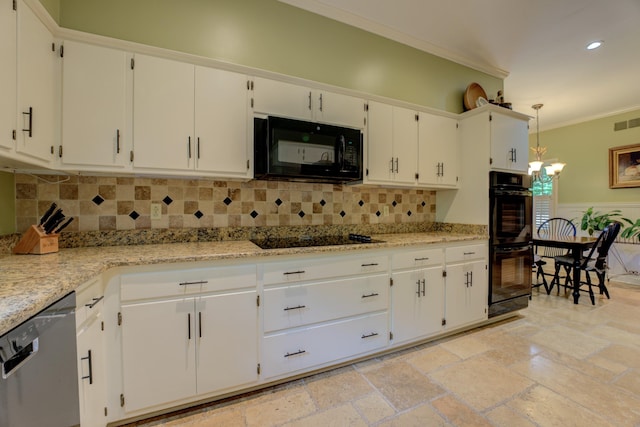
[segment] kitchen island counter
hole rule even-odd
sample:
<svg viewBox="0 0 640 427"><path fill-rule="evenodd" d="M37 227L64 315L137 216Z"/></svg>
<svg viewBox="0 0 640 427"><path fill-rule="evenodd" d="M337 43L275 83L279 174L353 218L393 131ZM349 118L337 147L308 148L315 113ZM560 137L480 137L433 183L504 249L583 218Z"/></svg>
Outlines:
<svg viewBox="0 0 640 427"><path fill-rule="evenodd" d="M41 255L5 255L0 257L0 270L3 274L0 278L0 336L86 282L113 268L170 263L198 262L304 254L331 253L400 247L487 239L486 235L437 232L439 233L410 233L373 235L373 238L382 242L363 245L346 245L263 250L249 241L227 241L98 247L63 249L56 253Z"/></svg>

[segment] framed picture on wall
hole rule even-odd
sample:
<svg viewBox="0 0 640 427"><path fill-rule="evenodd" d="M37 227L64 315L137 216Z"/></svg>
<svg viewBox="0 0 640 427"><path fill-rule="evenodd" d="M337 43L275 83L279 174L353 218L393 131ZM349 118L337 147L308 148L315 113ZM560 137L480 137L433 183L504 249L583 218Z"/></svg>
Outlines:
<svg viewBox="0 0 640 427"><path fill-rule="evenodd" d="M640 144L615 147L609 149L609 188L621 188L640 187Z"/></svg>

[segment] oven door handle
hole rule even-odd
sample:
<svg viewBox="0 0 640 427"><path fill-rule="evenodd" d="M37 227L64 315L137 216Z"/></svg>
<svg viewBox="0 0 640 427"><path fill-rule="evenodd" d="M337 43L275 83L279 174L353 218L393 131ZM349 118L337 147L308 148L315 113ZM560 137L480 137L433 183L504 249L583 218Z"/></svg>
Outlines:
<svg viewBox="0 0 640 427"><path fill-rule="evenodd" d="M503 196L519 196L530 197L532 196L532 192L527 190L500 190L496 189L494 190L493 191L493 195L498 197Z"/></svg>
<svg viewBox="0 0 640 427"><path fill-rule="evenodd" d="M528 246L508 247L495 247L495 252L498 253L505 254L510 253L508 254L523 252L527 252L532 250L532 246L530 245L526 245Z"/></svg>

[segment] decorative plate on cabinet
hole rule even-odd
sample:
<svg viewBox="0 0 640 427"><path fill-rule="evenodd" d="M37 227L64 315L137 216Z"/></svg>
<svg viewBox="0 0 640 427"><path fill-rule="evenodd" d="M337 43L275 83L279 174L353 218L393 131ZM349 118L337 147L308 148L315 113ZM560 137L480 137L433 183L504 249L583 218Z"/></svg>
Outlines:
<svg viewBox="0 0 640 427"><path fill-rule="evenodd" d="M479 84L474 82L468 85L464 94L464 104L465 110L469 110L473 109L477 107L476 102L480 97L484 98L486 101L487 96L483 88Z"/></svg>

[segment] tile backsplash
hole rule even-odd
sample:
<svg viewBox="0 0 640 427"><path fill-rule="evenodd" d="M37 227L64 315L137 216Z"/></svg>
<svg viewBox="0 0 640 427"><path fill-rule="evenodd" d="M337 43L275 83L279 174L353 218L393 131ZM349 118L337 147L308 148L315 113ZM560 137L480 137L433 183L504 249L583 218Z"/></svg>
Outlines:
<svg viewBox="0 0 640 427"><path fill-rule="evenodd" d="M247 227L306 226L318 225L413 224L435 221L435 192L418 189L399 189L374 187L271 181L252 181L248 182L165 178L96 176L62 176L15 174L17 232L24 232L31 224L35 224L52 202L56 202L67 217L76 217L67 231L94 231ZM160 204L162 214L160 219L151 219L151 203Z"/></svg>

